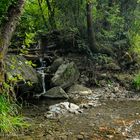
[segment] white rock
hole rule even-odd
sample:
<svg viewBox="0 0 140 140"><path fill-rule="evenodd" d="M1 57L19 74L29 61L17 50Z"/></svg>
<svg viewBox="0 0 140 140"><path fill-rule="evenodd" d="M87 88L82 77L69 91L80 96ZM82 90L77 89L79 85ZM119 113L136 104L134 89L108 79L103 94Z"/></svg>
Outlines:
<svg viewBox="0 0 140 140"><path fill-rule="evenodd" d="M51 118L52 117L61 115L69 112L70 113L75 113L76 114L82 112L82 111L78 105L68 102L61 102L61 103L53 105L52 104L49 108L49 110L46 116L47 118Z"/></svg>

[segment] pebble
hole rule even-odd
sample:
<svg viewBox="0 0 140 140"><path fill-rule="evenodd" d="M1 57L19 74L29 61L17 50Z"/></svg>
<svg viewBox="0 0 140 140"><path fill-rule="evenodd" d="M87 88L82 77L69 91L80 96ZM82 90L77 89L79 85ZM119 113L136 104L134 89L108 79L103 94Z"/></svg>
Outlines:
<svg viewBox="0 0 140 140"><path fill-rule="evenodd" d="M136 115L139 115L139 113L136 113Z"/></svg>
<svg viewBox="0 0 140 140"><path fill-rule="evenodd" d="M78 135L77 138L77 140L84 140L84 139L83 135Z"/></svg>
<svg viewBox="0 0 140 140"><path fill-rule="evenodd" d="M107 138L111 139L115 136L112 135L106 135Z"/></svg>

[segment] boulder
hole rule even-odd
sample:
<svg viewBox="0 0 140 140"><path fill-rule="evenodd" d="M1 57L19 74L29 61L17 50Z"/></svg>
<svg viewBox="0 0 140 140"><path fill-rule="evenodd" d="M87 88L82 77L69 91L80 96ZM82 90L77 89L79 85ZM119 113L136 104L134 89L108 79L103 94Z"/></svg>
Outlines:
<svg viewBox="0 0 140 140"><path fill-rule="evenodd" d="M7 75L9 80L13 81L15 78L20 88L19 90L21 90L18 92L22 92L22 94L25 92L29 92L27 91L32 90L33 92L33 88L37 93L38 88L40 91L41 86L38 85L41 83L39 79L38 75L35 69L30 65L29 64L27 60L22 56L18 55L7 55L6 60L6 67L5 65Z"/></svg>
<svg viewBox="0 0 140 140"><path fill-rule="evenodd" d="M43 97L52 98L68 98L68 96L64 90L60 87L54 87L52 88L46 92L46 93L42 95Z"/></svg>
<svg viewBox="0 0 140 140"><path fill-rule="evenodd" d="M74 84L76 85L71 86L68 91L68 93L73 94L86 95L92 94L92 90L82 85Z"/></svg>
<svg viewBox="0 0 140 140"><path fill-rule="evenodd" d="M30 81L35 83L38 82L38 78L36 70L32 68L33 67L29 65L27 60L22 56L18 55L7 55L6 60L6 69L8 77L11 78L17 76L21 77L21 79L23 79L27 81Z"/></svg>
<svg viewBox="0 0 140 140"><path fill-rule="evenodd" d="M61 57L56 59L55 59L53 63L52 64L49 69L51 73L53 73L57 71L58 67L64 63L63 57L62 59Z"/></svg>
<svg viewBox="0 0 140 140"><path fill-rule="evenodd" d="M80 74L78 69L74 62L70 62L70 63L63 64L59 66L58 70L57 70L51 80L51 82L53 86L59 86L63 88L64 89L69 87L80 78L79 77Z"/></svg>

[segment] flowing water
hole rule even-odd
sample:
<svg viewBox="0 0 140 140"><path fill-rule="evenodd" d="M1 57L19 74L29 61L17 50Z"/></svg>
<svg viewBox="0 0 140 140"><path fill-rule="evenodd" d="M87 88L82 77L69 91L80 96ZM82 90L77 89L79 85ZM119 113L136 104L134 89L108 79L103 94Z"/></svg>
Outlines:
<svg viewBox="0 0 140 140"><path fill-rule="evenodd" d="M42 93L41 93L38 95L35 96L40 96L46 93L46 89L45 80L45 72L44 72L46 68L46 61L43 60L43 58L38 59L40 60L41 66L40 68L37 68L37 72L41 75L42 83L43 90Z"/></svg>

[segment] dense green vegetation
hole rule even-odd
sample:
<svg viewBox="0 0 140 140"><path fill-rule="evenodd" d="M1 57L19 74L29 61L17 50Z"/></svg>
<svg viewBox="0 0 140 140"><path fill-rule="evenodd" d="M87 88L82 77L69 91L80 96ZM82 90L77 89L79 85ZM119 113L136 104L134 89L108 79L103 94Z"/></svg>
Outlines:
<svg viewBox="0 0 140 140"><path fill-rule="evenodd" d="M26 0L24 7L24 12L18 25L11 43L11 48L18 48L20 49L31 48L39 42L37 37L41 34L46 34L52 31L64 32L64 36L72 33L76 42L76 46L91 55L95 53L106 53L117 58L118 53L114 51L120 51L120 54L124 54L127 52L131 57L131 54L138 54L137 62L140 60L140 0L120 0L103 0L105 1L97 0ZM0 132L10 132L16 130L20 126L24 126L22 118L17 115L17 106L15 106L15 101L9 101L9 97L5 96L3 88L4 77L3 62L5 54L5 50L3 46L8 47L10 43L11 37L14 31L15 26L12 30L8 30L8 33L3 34L5 29L9 29L10 25L17 25L11 18L18 11L23 11L18 7L20 4L17 0L1 0L0 3L0 65L0 119ZM134 84L138 90L140 88L140 76L138 75L134 80ZM17 14L14 20L18 20L21 14ZM12 10L17 8L16 12ZM4 44L4 39L6 40ZM21 1L18 1L22 3L22 0ZM8 23L11 22L11 24Z"/></svg>
<svg viewBox="0 0 140 140"><path fill-rule="evenodd" d="M19 106L17 105L14 93L10 91L13 90L13 87L11 87L11 83L8 82L8 78L6 81L5 72L4 61L8 46L9 46L12 35L16 26L16 24L20 15L23 4L24 1L10 0L3 0L1 1L0 2L0 45L0 133L7 134L11 134L16 133L18 129L27 125L24 121L22 116L20 115L19 114Z"/></svg>
<svg viewBox="0 0 140 140"><path fill-rule="evenodd" d="M17 33L17 37L24 37L23 44L27 46L31 43L31 37L32 39L36 33L41 32L48 32L52 30L71 30L78 34L81 39L87 44L87 20L86 13L87 15L86 6L87 2L83 0L73 1L75 0L69 0L65 1L63 0L59 1L51 0L53 1L46 0L40 1L42 0L30 0L26 2L24 14L21 18L21 23L18 28ZM95 36L98 46L102 44L108 46L111 44L114 47L118 46L127 47L133 46L136 49L139 44L139 30L140 26L139 17L140 12L139 11L139 2L136 0L130 1L125 4L125 0L121 1L115 1L107 0L103 2L99 1L93 0L92 9L93 25Z"/></svg>

